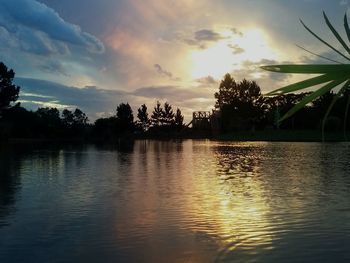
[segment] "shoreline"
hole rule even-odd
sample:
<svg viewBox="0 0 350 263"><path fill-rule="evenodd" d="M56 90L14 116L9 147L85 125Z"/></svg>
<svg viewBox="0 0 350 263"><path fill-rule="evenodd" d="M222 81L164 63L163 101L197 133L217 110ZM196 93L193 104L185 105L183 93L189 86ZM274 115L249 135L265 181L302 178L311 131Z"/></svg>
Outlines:
<svg viewBox="0 0 350 263"><path fill-rule="evenodd" d="M138 140L157 140L161 141L174 140L202 140L225 141L239 141L241 142L248 141L285 142L322 142L322 131L306 130L260 130L262 131L238 132L234 132L213 136L203 136L203 134L173 135L151 136L136 136L134 135L104 140L105 139L85 138L9 138L6 140L0 141L0 144L33 144L50 143L67 145L68 144L95 144L99 145L110 144L116 144ZM345 138L343 132L325 132L325 142L347 142L350 137L350 132L346 132L347 138Z"/></svg>

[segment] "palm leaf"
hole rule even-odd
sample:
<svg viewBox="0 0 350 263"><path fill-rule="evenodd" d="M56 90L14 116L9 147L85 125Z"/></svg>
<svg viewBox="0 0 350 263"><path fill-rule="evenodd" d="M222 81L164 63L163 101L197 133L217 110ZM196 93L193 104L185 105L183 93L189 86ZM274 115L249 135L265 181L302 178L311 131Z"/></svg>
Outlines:
<svg viewBox="0 0 350 263"><path fill-rule="evenodd" d="M323 15L327 25L330 29L333 34L341 44L348 53L350 54L350 50L349 48L342 38L332 25L329 20L326 14L325 13L324 11L323 14Z"/></svg>
<svg viewBox="0 0 350 263"><path fill-rule="evenodd" d="M324 132L326 121L330 113L336 102L348 87L350 83L350 80L348 80L338 92L333 98L330 104L322 121L322 141L324 141Z"/></svg>
<svg viewBox="0 0 350 263"><path fill-rule="evenodd" d="M280 122L288 118L294 114L305 106L312 101L317 98L323 95L337 86L346 80L346 78L340 78L342 79L334 80L319 89L315 91L311 94L307 96L303 99L285 114L279 121Z"/></svg>
<svg viewBox="0 0 350 263"><path fill-rule="evenodd" d="M321 84L329 81L334 80L337 78L337 74L325 74L320 76L319 76L309 79L292 84L275 90L264 95L269 96L279 95L304 89Z"/></svg>
<svg viewBox="0 0 350 263"><path fill-rule="evenodd" d="M276 65L262 66L261 68L268 71L283 73L288 73L309 74L314 74L337 73L341 75L344 74L348 74L350 78L350 64L343 64L339 65L331 64L310 64L312 65L306 64L287 64L285 65Z"/></svg>
<svg viewBox="0 0 350 263"><path fill-rule="evenodd" d="M341 53L341 52L325 41L317 35L310 29L306 26L302 20L300 20L300 21L306 30L310 33L320 41L327 46L343 57L348 60L350 60L350 58Z"/></svg>
<svg viewBox="0 0 350 263"><path fill-rule="evenodd" d="M344 19L344 26L349 42L350 40L350 30L348 22L346 13L345 12Z"/></svg>
<svg viewBox="0 0 350 263"><path fill-rule="evenodd" d="M331 64L326 65L324 64L299 64L276 65L262 66L261 68L268 71L283 73L312 74L321 74L319 76L308 79L280 88L268 93L269 96L274 95L284 94L305 89L311 87L322 84L325 84L323 86L304 98L290 109L279 121L280 122L288 118L312 101L346 81L346 82L334 98L329 107L323 120L322 133L323 131L325 122L332 108L339 97L350 85L350 64L342 64L337 61L319 55L299 46L302 49L312 54L336 63L341 65ZM336 38L347 52L350 54L350 49L338 32L333 26L324 11L323 13L324 18L328 27ZM300 20L305 29L321 42L340 55L345 59L350 60L350 58L331 45L316 34ZM344 20L344 26L349 43L350 41L350 29L347 18L345 13ZM346 118L347 116L350 105L350 94L345 113ZM345 126L346 120L344 120L344 128ZM322 136L324 138L323 133Z"/></svg>
<svg viewBox="0 0 350 263"><path fill-rule="evenodd" d="M340 62L329 58L318 54L311 51L297 44L296 45L297 47L313 55L329 61L339 64L344 64Z"/></svg>

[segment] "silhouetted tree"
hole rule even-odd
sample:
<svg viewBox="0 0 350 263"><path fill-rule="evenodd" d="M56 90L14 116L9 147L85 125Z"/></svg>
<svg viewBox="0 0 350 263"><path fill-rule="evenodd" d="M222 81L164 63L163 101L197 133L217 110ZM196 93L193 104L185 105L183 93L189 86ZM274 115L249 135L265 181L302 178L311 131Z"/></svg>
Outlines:
<svg viewBox="0 0 350 263"><path fill-rule="evenodd" d="M74 116L72 112L73 111L67 110L69 109L64 109L62 112L62 121L65 127L72 127L74 122Z"/></svg>
<svg viewBox="0 0 350 263"><path fill-rule="evenodd" d="M162 107L161 108L161 104L158 100L155 106L151 116L151 120L152 124L153 127L157 127L161 126L162 123L163 125L163 121L164 111Z"/></svg>
<svg viewBox="0 0 350 263"><path fill-rule="evenodd" d="M83 126L87 125L88 119L88 118L84 112L83 112L78 108L76 108L73 114L74 120L73 118L73 123L75 126L79 126L83 127Z"/></svg>
<svg viewBox="0 0 350 263"><path fill-rule="evenodd" d="M43 136L48 137L56 137L60 134L62 126L62 121L60 117L60 113L58 109L56 108L51 108L48 107L44 108L40 108L36 111L36 115L39 117L40 121L40 129Z"/></svg>
<svg viewBox="0 0 350 263"><path fill-rule="evenodd" d="M175 116L173 112L172 107L168 102L165 102L161 121L162 127L163 125L170 126L173 124L174 124L174 116Z"/></svg>
<svg viewBox="0 0 350 263"><path fill-rule="evenodd" d="M5 137L29 138L37 137L42 131L41 128L42 123L41 123L39 118L35 112L29 111L24 108L19 106L15 106L5 111L3 115L3 121L8 124L8 128L0 132L0 133L5 132Z"/></svg>
<svg viewBox="0 0 350 263"><path fill-rule="evenodd" d="M262 119L264 109L263 108L264 103L260 88L255 81L244 80L238 83L232 78L230 74L226 74L219 87L219 92L215 93L216 102L215 107L221 110L222 125L223 130L226 131L241 129L251 129L258 122Z"/></svg>
<svg viewBox="0 0 350 263"><path fill-rule="evenodd" d="M138 110L137 118L140 120L137 123L139 127L140 127L142 131L147 131L149 127L150 123L150 120L148 116L147 107L144 103Z"/></svg>
<svg viewBox="0 0 350 263"><path fill-rule="evenodd" d="M15 75L15 73L12 69L8 70L8 69L4 63L0 62L0 118L1 116L3 111L11 107L11 103L16 101L17 100L19 95L20 87L15 85L12 83Z"/></svg>
<svg viewBox="0 0 350 263"><path fill-rule="evenodd" d="M305 107L291 117L283 121L279 126L283 129L307 129L311 128L316 127L319 120L315 118L313 110L310 109L310 107ZM278 115L281 117L285 114L304 98L309 93L300 93L296 94L290 93L292 94L285 94L271 98L271 105L272 103L271 109L278 109L279 113Z"/></svg>
<svg viewBox="0 0 350 263"><path fill-rule="evenodd" d="M180 129L184 126L183 124L184 116L182 114L180 109L178 108L177 107L176 113L174 117L174 123L177 128Z"/></svg>
<svg viewBox="0 0 350 263"><path fill-rule="evenodd" d="M335 95L332 91L330 91L328 92L314 100L312 103L312 107L316 109L320 112L321 116L323 113L323 116L326 112L333 99Z"/></svg>
<svg viewBox="0 0 350 263"><path fill-rule="evenodd" d="M118 132L122 133L126 132L130 132L133 131L134 127L133 119L134 120L132 109L128 103L121 103L117 108L117 115L116 113L117 118L118 128Z"/></svg>
<svg viewBox="0 0 350 263"><path fill-rule="evenodd" d="M93 127L93 133L94 139L103 140L110 140L116 137L117 131L117 118L113 116L114 117L105 118L101 118L96 120Z"/></svg>

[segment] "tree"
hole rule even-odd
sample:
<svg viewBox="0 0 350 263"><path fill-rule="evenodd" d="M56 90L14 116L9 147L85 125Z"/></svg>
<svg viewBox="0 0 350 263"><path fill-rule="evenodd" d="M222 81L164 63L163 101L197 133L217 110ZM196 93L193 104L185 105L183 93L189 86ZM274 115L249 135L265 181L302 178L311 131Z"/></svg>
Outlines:
<svg viewBox="0 0 350 263"><path fill-rule="evenodd" d="M219 87L219 92L215 92L215 98L217 99L215 107L220 109L223 123L223 129L227 131L239 129L249 129L254 128L255 124L263 117L263 108L264 102L260 88L255 81L249 81L245 79L238 83L232 78L230 74L226 74Z"/></svg>
<svg viewBox="0 0 350 263"><path fill-rule="evenodd" d="M215 106L217 108L222 109L224 105L228 105L232 103L234 97L237 97L236 92L237 94L237 85L235 81L231 76L230 74L226 74L220 84L219 88L219 92L216 92L214 95L217 100Z"/></svg>
<svg viewBox="0 0 350 263"><path fill-rule="evenodd" d="M150 120L148 116L147 107L144 103L138 110L137 118L139 119L138 124L142 130L143 131L144 131L148 130L150 122Z"/></svg>
<svg viewBox="0 0 350 263"><path fill-rule="evenodd" d="M1 117L3 111L11 107L11 103L16 101L17 100L19 95L20 87L15 85L12 83L15 75L15 73L12 69L8 70L8 69L4 63L0 62L0 115Z"/></svg>
<svg viewBox="0 0 350 263"><path fill-rule="evenodd" d="M158 100L156 105L153 111L151 117L152 126L155 127L160 127L163 122L164 111L159 101Z"/></svg>
<svg viewBox="0 0 350 263"><path fill-rule="evenodd" d="M133 121L134 119L132 110L129 104L127 103L120 103L116 110L118 112L116 113L118 126L120 132L129 132L133 130L134 126Z"/></svg>
<svg viewBox="0 0 350 263"><path fill-rule="evenodd" d="M117 119L114 115L113 117L105 118L101 118L96 120L93 127L93 133L96 139L110 140L114 138L117 132Z"/></svg>
<svg viewBox="0 0 350 263"><path fill-rule="evenodd" d="M253 106L257 105L261 96L261 92L260 88L255 81L250 81L243 79L239 84L232 78L230 74L226 74L224 78L221 82L219 88L219 92L215 92L215 98L217 99L215 107L221 109L226 105L234 105L238 109L242 110L242 107L247 106Z"/></svg>
<svg viewBox="0 0 350 263"><path fill-rule="evenodd" d="M56 108L51 108L48 107L44 108L39 108L36 112L37 117L38 115L40 126L40 132L43 136L48 137L54 137L59 136L61 131L62 125L62 119L61 121L59 110Z"/></svg>
<svg viewBox="0 0 350 263"><path fill-rule="evenodd" d="M181 129L183 127L183 123L184 117L182 114L180 109L178 108L177 107L176 113L174 117L174 123L177 128Z"/></svg>
<svg viewBox="0 0 350 263"><path fill-rule="evenodd" d="M83 112L78 108L76 108L73 114L73 123L75 126L79 126L82 127L86 125L87 125L88 119L88 118L84 112Z"/></svg>
<svg viewBox="0 0 350 263"><path fill-rule="evenodd" d="M58 109L56 108L51 108L48 107L44 108L39 108L36 112L36 113L45 124L52 127L57 126L61 124L60 114Z"/></svg>
<svg viewBox="0 0 350 263"><path fill-rule="evenodd" d="M173 112L172 107L167 101L166 103L165 101L164 106L163 114L161 122L162 126L164 125L169 126L173 124L174 122L174 116L175 116Z"/></svg>
<svg viewBox="0 0 350 263"><path fill-rule="evenodd" d="M318 120L315 118L314 113L315 109L314 108L307 107L295 115L288 119L283 122L284 123L279 122L281 116L285 114L303 99L310 93L299 93L297 94L291 93L270 97L264 97L264 106L263 106L265 122L268 122L272 124L276 127L284 129L305 129L313 127L317 125Z"/></svg>
<svg viewBox="0 0 350 263"><path fill-rule="evenodd" d="M64 109L62 112L62 121L65 127L72 127L74 122L74 116L72 112L73 111L67 110L69 109Z"/></svg>

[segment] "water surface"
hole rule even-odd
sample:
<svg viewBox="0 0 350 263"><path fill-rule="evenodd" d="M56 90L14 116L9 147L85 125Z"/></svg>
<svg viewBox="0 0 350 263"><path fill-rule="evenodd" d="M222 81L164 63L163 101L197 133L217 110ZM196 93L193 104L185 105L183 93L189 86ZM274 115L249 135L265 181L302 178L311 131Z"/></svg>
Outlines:
<svg viewBox="0 0 350 263"><path fill-rule="evenodd" d="M184 141L141 141L116 147L77 146L63 147L2 147L0 151L0 262L306 262L349 262L350 255L350 144L292 143L261 142L239 143L188 140Z"/></svg>

